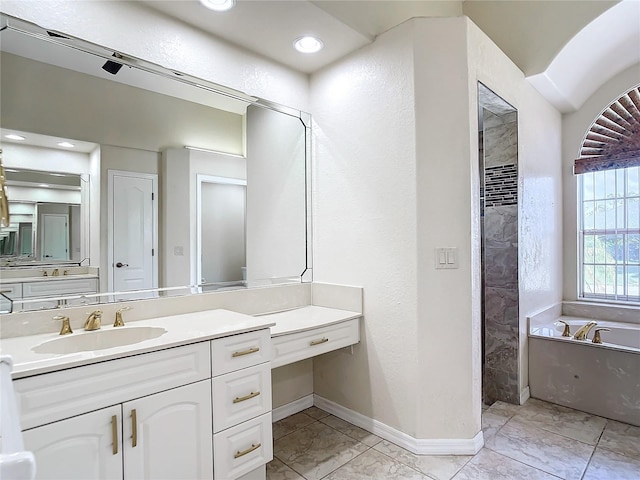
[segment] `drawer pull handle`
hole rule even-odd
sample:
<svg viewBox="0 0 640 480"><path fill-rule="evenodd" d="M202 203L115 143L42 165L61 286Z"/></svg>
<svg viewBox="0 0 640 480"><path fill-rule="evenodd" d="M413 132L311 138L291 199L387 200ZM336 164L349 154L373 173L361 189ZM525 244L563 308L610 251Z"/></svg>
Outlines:
<svg viewBox="0 0 640 480"><path fill-rule="evenodd" d="M136 447L137 445L137 414L136 409L131 410L132 430L132 448Z"/></svg>
<svg viewBox="0 0 640 480"><path fill-rule="evenodd" d="M258 392L252 392L249 394L242 397L237 397L233 400L233 404L239 403L250 399L260 395L260 394L259 390Z"/></svg>
<svg viewBox="0 0 640 480"><path fill-rule="evenodd" d="M315 340L310 342L310 346L313 346L325 343L329 341L329 339L325 337L323 337L323 338L319 340Z"/></svg>
<svg viewBox="0 0 640 480"><path fill-rule="evenodd" d="M238 357L258 352L261 349L258 347L253 347L246 350L234 352L231 357Z"/></svg>
<svg viewBox="0 0 640 480"><path fill-rule="evenodd" d="M243 451L239 451L234 455L234 459L236 459L248 454L261 447L261 443L256 443L258 444L252 444L252 446L247 449Z"/></svg>
<svg viewBox="0 0 640 480"><path fill-rule="evenodd" d="M118 441L117 420L117 416L113 415L111 420L112 432L112 451L113 455L117 455L118 453Z"/></svg>

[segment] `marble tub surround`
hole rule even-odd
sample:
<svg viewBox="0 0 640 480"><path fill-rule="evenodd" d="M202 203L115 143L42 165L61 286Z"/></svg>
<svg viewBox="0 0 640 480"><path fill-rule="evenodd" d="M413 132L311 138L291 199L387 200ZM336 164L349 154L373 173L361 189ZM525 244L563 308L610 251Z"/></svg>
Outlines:
<svg viewBox="0 0 640 480"><path fill-rule="evenodd" d="M631 323L640 324L640 306L610 304L582 301L567 301L562 303L562 315L568 316L627 323Z"/></svg>
<svg viewBox="0 0 640 480"><path fill-rule="evenodd" d="M280 433L288 431L274 441L274 459L267 467L267 479L272 480L290 480L321 479L327 480L372 479L472 480L571 479L623 479L636 480L640 471L640 428L533 399L520 406L498 401L483 411L483 432L487 440L485 448L475 455L430 456L416 455L390 442L381 439L367 444L357 440L362 433L345 427L343 423L333 423L336 417L314 407L294 415L295 420L284 419L274 424L274 433L282 426Z"/></svg>
<svg viewBox="0 0 640 480"><path fill-rule="evenodd" d="M57 315L64 315L70 317L72 329L81 330L88 314L97 309L102 310L103 324L113 323L116 311L124 306L133 307L123 314L125 323L173 315L177 315L221 308L249 315L265 314L298 308L309 305L317 305L313 303L314 291L320 306L339 308L350 307L347 309L362 312L362 288L357 287L315 283L295 284L271 286L220 292L211 292L192 295L100 304L96 305L27 312L20 312L2 315L0 323L0 339L29 335L59 332L61 322L52 318Z"/></svg>

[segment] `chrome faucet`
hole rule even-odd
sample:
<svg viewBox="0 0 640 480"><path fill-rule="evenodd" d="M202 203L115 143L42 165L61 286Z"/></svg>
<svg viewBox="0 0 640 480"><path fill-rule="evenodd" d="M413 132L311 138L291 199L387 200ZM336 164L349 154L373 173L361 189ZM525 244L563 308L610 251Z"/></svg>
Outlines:
<svg viewBox="0 0 640 480"><path fill-rule="evenodd" d="M96 330L101 328L101 320L102 310L96 310L89 315L84 325L84 329L88 331Z"/></svg>
<svg viewBox="0 0 640 480"><path fill-rule="evenodd" d="M573 337L576 340L586 340L587 336L591 329L597 325L597 322L592 320L588 322L579 329L576 332Z"/></svg>

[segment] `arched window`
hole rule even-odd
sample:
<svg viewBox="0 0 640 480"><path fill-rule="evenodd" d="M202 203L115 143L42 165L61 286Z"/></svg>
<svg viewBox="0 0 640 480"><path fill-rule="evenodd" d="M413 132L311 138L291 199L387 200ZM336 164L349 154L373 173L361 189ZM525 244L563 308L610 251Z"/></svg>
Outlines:
<svg viewBox="0 0 640 480"><path fill-rule="evenodd" d="M579 158L574 162L574 173L579 175L579 188L580 294L582 298L601 299L617 301L640 302L640 85L625 93L602 112L589 129L583 142Z"/></svg>

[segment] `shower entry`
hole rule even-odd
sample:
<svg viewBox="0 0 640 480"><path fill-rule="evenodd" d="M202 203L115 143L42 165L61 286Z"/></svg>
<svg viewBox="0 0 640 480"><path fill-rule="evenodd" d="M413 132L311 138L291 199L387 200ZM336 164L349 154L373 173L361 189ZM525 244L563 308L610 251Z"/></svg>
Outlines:
<svg viewBox="0 0 640 480"><path fill-rule="evenodd" d="M479 159L480 187L482 293L482 366L483 402L489 405L498 400L516 404L520 404L520 369L518 251L518 126L516 109L484 85L478 82Z"/></svg>

